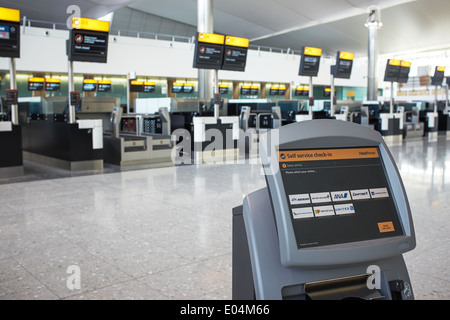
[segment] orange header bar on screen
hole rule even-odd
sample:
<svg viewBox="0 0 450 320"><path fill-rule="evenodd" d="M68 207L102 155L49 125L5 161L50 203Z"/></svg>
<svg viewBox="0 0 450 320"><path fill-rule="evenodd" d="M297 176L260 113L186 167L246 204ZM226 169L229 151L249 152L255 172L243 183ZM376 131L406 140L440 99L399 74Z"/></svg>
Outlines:
<svg viewBox="0 0 450 320"><path fill-rule="evenodd" d="M286 151L278 151L278 156L279 162L288 162L309 161L332 160L356 159L379 158L379 156L377 148L353 148L349 149L334 149L308 150Z"/></svg>

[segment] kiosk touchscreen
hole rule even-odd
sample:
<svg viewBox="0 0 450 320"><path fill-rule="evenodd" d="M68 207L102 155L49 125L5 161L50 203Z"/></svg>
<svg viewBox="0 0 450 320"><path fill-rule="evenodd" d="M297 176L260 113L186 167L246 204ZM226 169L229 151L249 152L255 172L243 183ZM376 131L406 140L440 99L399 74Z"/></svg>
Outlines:
<svg viewBox="0 0 450 320"><path fill-rule="evenodd" d="M405 190L394 161L381 135L376 131L357 124L327 119L322 119L291 124L269 132L260 137L260 155L268 187L249 194L244 200L242 211L246 237L243 241L248 245L254 294L255 299L344 299L349 298L372 299L413 299L412 289L402 254L415 248L415 238L411 214ZM233 268L233 277L242 263L237 257ZM233 283L237 287L246 283L243 278ZM378 278L378 286L373 284L374 278Z"/></svg>

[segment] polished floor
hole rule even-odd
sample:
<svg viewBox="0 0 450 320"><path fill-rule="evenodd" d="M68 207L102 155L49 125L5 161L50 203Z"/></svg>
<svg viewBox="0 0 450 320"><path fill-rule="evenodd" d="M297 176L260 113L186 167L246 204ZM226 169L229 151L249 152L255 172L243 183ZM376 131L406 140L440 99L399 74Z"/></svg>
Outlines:
<svg viewBox="0 0 450 320"><path fill-rule="evenodd" d="M231 299L232 227L232 208L241 204L244 195L266 186L258 164L224 164L220 165L195 165L122 171L111 169L101 173L72 176L63 172L45 175L37 169L29 171L34 177L0 182L0 300L19 299ZM390 147L401 173L412 209L417 240L417 248L405 255L416 299L450 299L450 155L450 141L440 136L437 142L429 142L425 139L405 141L400 145Z"/></svg>

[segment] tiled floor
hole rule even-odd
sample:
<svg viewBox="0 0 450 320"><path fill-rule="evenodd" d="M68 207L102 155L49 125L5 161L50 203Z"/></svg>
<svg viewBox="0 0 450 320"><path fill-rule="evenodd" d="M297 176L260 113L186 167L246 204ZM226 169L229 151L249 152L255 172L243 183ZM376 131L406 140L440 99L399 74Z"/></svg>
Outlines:
<svg viewBox="0 0 450 320"><path fill-rule="evenodd" d="M241 164L228 165L197 165L130 171L109 170L106 174L88 175L0 184L0 299L231 299L231 236L232 208L241 204L244 195L266 186L259 165ZM400 146L392 146L391 150L397 162L410 200L418 243L416 249L405 255L416 299L450 299L450 258L446 255L450 250L450 156L450 142L440 137L436 143L425 140L406 141ZM78 267L80 272L80 289L73 288L75 273L67 272L72 265Z"/></svg>

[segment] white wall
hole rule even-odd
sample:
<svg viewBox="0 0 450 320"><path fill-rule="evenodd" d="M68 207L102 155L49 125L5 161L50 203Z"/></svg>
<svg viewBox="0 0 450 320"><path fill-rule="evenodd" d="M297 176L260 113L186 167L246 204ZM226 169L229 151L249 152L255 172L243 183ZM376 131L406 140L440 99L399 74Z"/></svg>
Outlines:
<svg viewBox="0 0 450 320"><path fill-rule="evenodd" d="M192 68L194 49L194 44L118 36L109 36L108 64L78 62L74 62L74 72L87 74L124 75L131 71L136 71L138 75L158 77L191 78L197 78L198 74L197 69ZM25 33L21 35L21 58L16 61L17 71L33 71L66 73L68 67L66 51L66 41L69 36L68 31L26 27ZM286 54L249 50L245 72L219 71L219 79L224 80L251 81L260 82L280 82L296 84L308 83L308 77L298 77L298 72L300 61L300 55ZM336 79L334 85L366 87L367 59L355 58L351 80ZM333 59L322 58L318 77L313 79L313 84L330 85L330 65L334 63ZM0 69L9 70L8 58L0 59ZM46 30L49 35L43 35Z"/></svg>

